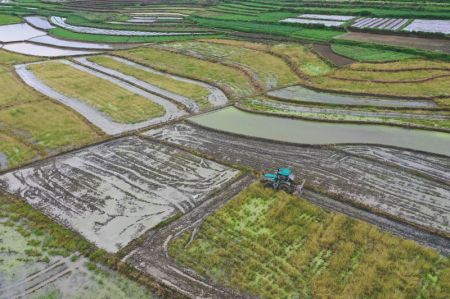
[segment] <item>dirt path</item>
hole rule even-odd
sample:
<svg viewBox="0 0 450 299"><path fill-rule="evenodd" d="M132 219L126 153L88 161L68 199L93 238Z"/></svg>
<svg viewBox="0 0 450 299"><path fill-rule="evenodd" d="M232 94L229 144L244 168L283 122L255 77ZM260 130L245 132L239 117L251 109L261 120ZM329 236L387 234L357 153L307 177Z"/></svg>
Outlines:
<svg viewBox="0 0 450 299"><path fill-rule="evenodd" d="M249 175L248 174L224 189L223 187L223 192L209 199L199 206L176 221L156 231L151 231L145 236L144 241L141 245L129 253L123 260L131 264L141 271L151 276L159 282L191 298L251 298L250 296L240 294L233 290L226 288L199 276L191 270L183 267L171 260L167 251L168 243L175 237L186 231L198 228L206 217L221 207L227 202L250 184L255 179Z"/></svg>
<svg viewBox="0 0 450 299"><path fill-rule="evenodd" d="M330 45L326 44L314 44L313 46L313 50L315 50L317 54L326 59L332 63L337 66L343 66L351 64L355 61L351 59L340 55L336 53L332 50Z"/></svg>
<svg viewBox="0 0 450 299"><path fill-rule="evenodd" d="M446 39L438 39L430 38L414 37L397 35L379 34L369 33L355 32L351 32L339 36L336 38L347 40L377 43L395 46L422 49L422 50L439 51L447 53L450 53L450 40Z"/></svg>
<svg viewBox="0 0 450 299"><path fill-rule="evenodd" d="M319 147L288 145L269 141L257 140L213 131L186 124L177 124L150 131L145 135L204 153L210 157L216 157L223 162L251 167L262 172L284 165L291 165L300 176L306 178L309 186L332 198L364 208L389 218L412 224L430 231L437 232L448 236L450 232L450 184L442 179L438 180L433 178L439 175L439 170L445 172L445 165L449 165L449 159L426 154L427 160L422 159L423 154L417 154L411 151L392 149L390 154L385 154L381 151L372 152L372 148L380 148L376 146L362 145L351 153L339 149L339 147ZM443 163L442 158L446 164L439 168L437 173L430 173L430 165ZM407 158L403 159L403 152L408 152ZM364 154L357 154L365 148Z"/></svg>
<svg viewBox="0 0 450 299"><path fill-rule="evenodd" d="M180 110L172 103L164 99L148 93L136 87L116 79L67 61L64 62L76 68L94 75L98 77L112 82L120 86L144 97L151 101L161 105L165 108L166 112L164 116L150 119L146 121L134 124L126 124L114 122L106 115L79 99L71 98L60 93L50 87L36 77L32 72L27 69L27 64L16 65L15 68L17 73L25 83L41 93L73 109L82 115L90 122L107 134L114 135L129 131L137 130L146 127L168 121L172 120L187 114Z"/></svg>

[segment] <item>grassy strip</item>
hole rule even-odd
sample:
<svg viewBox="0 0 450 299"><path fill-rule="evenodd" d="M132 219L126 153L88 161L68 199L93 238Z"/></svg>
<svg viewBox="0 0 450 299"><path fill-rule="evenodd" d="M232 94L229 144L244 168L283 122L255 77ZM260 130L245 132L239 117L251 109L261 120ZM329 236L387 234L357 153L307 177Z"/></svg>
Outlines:
<svg viewBox="0 0 450 299"><path fill-rule="evenodd" d="M411 48L402 47L398 46L393 46L376 43L362 42L350 40L347 40L339 38L335 38L332 42L334 47L337 44L341 45L365 47L367 52L370 49L382 51L391 51L415 56L424 58L428 58L434 60L440 60L450 62L450 54L442 52L434 51L429 51Z"/></svg>
<svg viewBox="0 0 450 299"><path fill-rule="evenodd" d="M345 122L355 122L359 123L364 122L390 125L391 124L412 127L416 127L434 129L450 129L450 118L446 120L431 120L416 118L403 118L387 117L365 116L360 116L352 115L350 109L348 114L335 114L325 113L305 112L293 111L288 109L273 107L260 102L256 102L252 100L246 100L239 103L243 108L258 112L262 112L291 117L297 117L305 119L309 119L338 122L340 121ZM376 109L370 108L366 111L373 111ZM396 109L395 112L402 113ZM386 112L394 112L392 111L383 111ZM409 110L407 113L411 113Z"/></svg>
<svg viewBox="0 0 450 299"><path fill-rule="evenodd" d="M99 139L99 134L93 128L80 118L78 114L66 109L62 106L51 101L45 100L44 101L34 102L14 106L7 109L0 110L0 126L6 129L6 132L11 135L21 136L43 149L52 150L60 150L64 148L70 148L79 145L87 144Z"/></svg>
<svg viewBox="0 0 450 299"><path fill-rule="evenodd" d="M16 16L12 15L0 14L0 25L4 25L20 23L22 20L22 19Z"/></svg>
<svg viewBox="0 0 450 299"><path fill-rule="evenodd" d="M75 40L79 41L92 42L119 43L153 43L175 41L179 41L196 39L201 38L219 38L224 36L220 34L214 35L189 35L167 36L122 36L104 35L96 34L80 33L74 32L61 28L54 28L49 31L50 35L64 39Z"/></svg>
<svg viewBox="0 0 450 299"><path fill-rule="evenodd" d="M203 87L193 84L176 80L164 75L155 74L117 61L110 57L104 56L94 56L87 59L105 67L113 69L128 75L157 86L161 88L187 97L196 101L202 109L210 106L208 99L209 92Z"/></svg>
<svg viewBox="0 0 450 299"><path fill-rule="evenodd" d="M170 243L169 254L184 265L192 268L201 274L236 288L256 294L264 298L280 298L303 297L325 298L330 296L346 298L384 298L393 296L406 298L413 297L445 298L450 290L450 261L430 249L425 248L411 241L396 237L381 231L372 225L343 215L324 211L306 201L284 193L265 190L258 184L254 184L236 197L220 210L207 218L191 243L187 245L191 233L187 232Z"/></svg>
<svg viewBox="0 0 450 299"><path fill-rule="evenodd" d="M450 96L450 77L439 78L424 82L414 83L378 83L369 81L365 82L359 82L346 80L342 80L329 77L313 77L312 80L313 86L319 88L327 90L332 90L342 92L368 94L394 96L398 96L424 98L428 98Z"/></svg>
<svg viewBox="0 0 450 299"><path fill-rule="evenodd" d="M40 60L42 60L42 58L29 56L24 55L7 51L0 49L0 65L5 65L9 67L13 65L18 64L32 62Z"/></svg>
<svg viewBox="0 0 450 299"><path fill-rule="evenodd" d="M409 71L432 70L443 70L450 71L450 63L436 60L416 59L410 59L406 60L392 62L380 63L354 63L348 67L353 70L364 71L374 71L379 72L383 71L390 72Z"/></svg>
<svg viewBox="0 0 450 299"><path fill-rule="evenodd" d="M218 29L223 29L251 33L258 33L291 37L316 41L329 41L336 36L344 33L341 31L329 29L317 29L307 28L295 25L280 24L274 23L261 23L246 21L235 21L221 20L209 18L193 17L190 18L200 26Z"/></svg>
<svg viewBox="0 0 450 299"><path fill-rule="evenodd" d="M241 72L233 68L222 65L218 63L214 63L195 58L158 49L141 47L136 49L114 52L118 55L136 62L153 67L159 70L175 74L180 76L204 81L219 87L226 92L229 96L234 97L248 96L254 92L253 88L247 77Z"/></svg>
<svg viewBox="0 0 450 299"><path fill-rule="evenodd" d="M111 117L112 120L122 123L135 123L164 115L165 111L163 107L158 104L154 103L143 97L125 89L113 83L77 69L73 67L60 62L49 62L47 63L30 65L29 68L42 80L51 87L64 94L71 97L82 100Z"/></svg>
<svg viewBox="0 0 450 299"><path fill-rule="evenodd" d="M351 80L365 80L380 81L401 82L406 81L425 80L440 76L450 75L450 68L448 71L442 70L428 70L426 69L414 71L401 71L395 72L373 71L368 71L356 70L352 68L347 68L343 69L339 69L330 76L336 77L343 78Z"/></svg>
<svg viewBox="0 0 450 299"><path fill-rule="evenodd" d="M188 42L170 43L163 46L167 48L189 53L193 52L210 59L216 59L221 62L231 63L233 65L244 66L249 69L255 78L265 89L269 89L296 83L298 80L297 76L293 73L285 62L279 58L259 50L250 49L249 47L243 47L238 44L234 45L225 42L221 43L216 39L214 43L202 42Z"/></svg>
<svg viewBox="0 0 450 299"><path fill-rule="evenodd" d="M367 61L390 61L406 59L411 58L415 58L416 56L411 54L403 53L395 51L376 49L372 47L354 46L349 45L333 44L331 47L333 51L340 55L350 58L354 60L362 62Z"/></svg>
<svg viewBox="0 0 450 299"><path fill-rule="evenodd" d="M43 98L42 96L33 90L22 83L22 81L9 70L6 70L2 73L0 73L0 107L11 106L22 102L26 102L38 100Z"/></svg>
<svg viewBox="0 0 450 299"><path fill-rule="evenodd" d="M324 75L328 73L333 69L330 65L325 62L312 51L306 47L302 45L296 44L279 44L272 47L271 50L275 53L288 56L297 68L305 74L309 76L317 76Z"/></svg>
<svg viewBox="0 0 450 299"><path fill-rule="evenodd" d="M29 161L34 158L39 154L31 148L17 140L12 138L9 136L5 135L0 132L0 154L5 154L7 161L7 167L13 167L19 165L25 161ZM2 163L0 163L0 170L2 167Z"/></svg>

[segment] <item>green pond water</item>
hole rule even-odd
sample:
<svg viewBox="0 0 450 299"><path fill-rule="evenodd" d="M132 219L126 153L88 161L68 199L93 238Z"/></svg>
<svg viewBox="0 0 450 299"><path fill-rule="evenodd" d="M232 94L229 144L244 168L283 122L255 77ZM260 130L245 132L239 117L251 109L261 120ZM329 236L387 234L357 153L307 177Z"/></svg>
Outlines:
<svg viewBox="0 0 450 299"><path fill-rule="evenodd" d="M378 144L405 148L450 156L450 134L447 133L387 126L381 125L368 125L333 123L307 121L261 115L245 112L232 107L228 107L220 110L190 118L191 122L213 129L250 136L281 141L306 144Z"/></svg>

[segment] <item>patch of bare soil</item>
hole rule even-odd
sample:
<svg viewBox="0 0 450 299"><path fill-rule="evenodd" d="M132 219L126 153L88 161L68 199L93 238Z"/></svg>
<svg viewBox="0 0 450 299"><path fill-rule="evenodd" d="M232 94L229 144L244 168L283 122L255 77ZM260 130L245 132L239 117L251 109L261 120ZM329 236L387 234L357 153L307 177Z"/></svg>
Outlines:
<svg viewBox="0 0 450 299"><path fill-rule="evenodd" d="M332 50L330 45L326 44L314 44L313 46L313 50L318 54L332 63L337 66L344 66L350 64L354 62L355 61L351 59L340 55L336 53Z"/></svg>
<svg viewBox="0 0 450 299"><path fill-rule="evenodd" d="M33 206L62 224L76 231L98 246L110 252L115 252L142 233L175 215L187 213L205 200L212 193L237 175L238 171L209 160L201 158L180 150L136 137L129 137L108 142L41 162L0 176L0 188L21 197Z"/></svg>
<svg viewBox="0 0 450 299"><path fill-rule="evenodd" d="M424 50L437 51L445 52L450 54L450 40L448 39L422 38L424 37L413 37L396 35L380 34L369 33L355 32L351 32L338 36L337 38L341 39L364 42L368 42L384 44L388 45L420 49Z"/></svg>

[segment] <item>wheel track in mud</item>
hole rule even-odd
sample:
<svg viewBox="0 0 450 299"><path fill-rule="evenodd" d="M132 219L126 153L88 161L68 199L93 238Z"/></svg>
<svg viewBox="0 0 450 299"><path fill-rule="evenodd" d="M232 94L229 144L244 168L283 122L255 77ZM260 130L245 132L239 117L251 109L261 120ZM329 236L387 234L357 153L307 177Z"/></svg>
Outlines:
<svg viewBox="0 0 450 299"><path fill-rule="evenodd" d="M198 275L193 271L178 264L169 257L168 252L168 243L174 238L189 230L198 228L202 223L204 219L227 203L231 199L248 186L255 179L250 175L245 175L225 188L223 188L221 192L204 202L195 209L184 215L177 220L155 231L150 231L144 236L142 245L135 248L121 260L132 265L140 271L151 276L157 281L191 298L255 298L247 294L241 294L234 290L223 286Z"/></svg>
<svg viewBox="0 0 450 299"><path fill-rule="evenodd" d="M299 171L307 180L307 186L349 205L361 208L395 221L414 225L416 231L429 231L428 235L446 235L448 240L450 209L450 185L442 175L448 173L447 167L450 163L448 158L422 154L410 151L378 146L298 146L237 136L200 128L193 125L179 124L149 131L143 135L201 153L210 158L229 164L238 164L261 171L289 164ZM415 237L414 240L433 246L432 242ZM407 152L407 158L401 158ZM446 246L450 249L450 242Z"/></svg>
<svg viewBox="0 0 450 299"><path fill-rule="evenodd" d="M59 259L46 267L34 273L32 273L24 278L12 284L5 287L0 287L0 298L22 298L42 288L67 275L70 275L74 270L78 270L81 266L81 261L71 262L72 256Z"/></svg>

